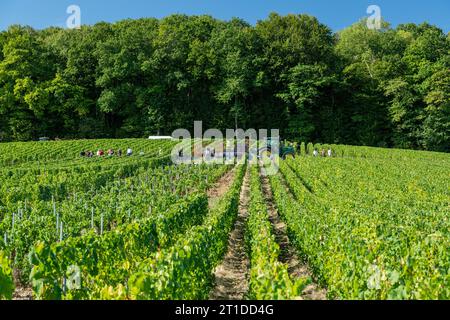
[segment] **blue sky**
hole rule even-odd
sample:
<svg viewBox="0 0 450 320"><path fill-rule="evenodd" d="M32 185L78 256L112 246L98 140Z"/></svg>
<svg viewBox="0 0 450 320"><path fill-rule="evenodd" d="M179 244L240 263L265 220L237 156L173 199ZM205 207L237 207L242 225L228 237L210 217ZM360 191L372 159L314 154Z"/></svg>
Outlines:
<svg viewBox="0 0 450 320"><path fill-rule="evenodd" d="M154 17L160 18L174 13L197 14L208 14L220 19L228 20L233 17L239 17L253 24L258 20L266 18L270 12L277 12L281 14L296 13L307 13L315 16L335 31L345 28L361 18L367 16L366 10L369 5L374 4L381 8L382 17L393 25L409 22L420 23L425 21L438 26L446 32L450 32L450 0L428 0L424 1L410 0L344 0L338 1L334 0L113 0L0 0L0 30L5 30L10 24L25 24L39 29L51 26L65 27L65 22L68 16L65 9L72 4L80 5L82 24L93 24L100 21L112 22L127 18Z"/></svg>

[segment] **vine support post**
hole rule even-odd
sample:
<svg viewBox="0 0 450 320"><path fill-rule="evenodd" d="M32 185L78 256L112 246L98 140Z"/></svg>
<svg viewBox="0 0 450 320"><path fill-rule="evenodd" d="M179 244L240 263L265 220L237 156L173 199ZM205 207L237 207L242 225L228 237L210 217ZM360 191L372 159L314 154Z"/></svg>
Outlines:
<svg viewBox="0 0 450 320"><path fill-rule="evenodd" d="M103 233L103 211L101 214L100 229L100 235L104 234Z"/></svg>
<svg viewBox="0 0 450 320"><path fill-rule="evenodd" d="M63 223L61 220L60 224L59 235L59 241L62 242L63 238Z"/></svg>
<svg viewBox="0 0 450 320"><path fill-rule="evenodd" d="M94 207L92 207L91 210L91 229L94 229Z"/></svg>

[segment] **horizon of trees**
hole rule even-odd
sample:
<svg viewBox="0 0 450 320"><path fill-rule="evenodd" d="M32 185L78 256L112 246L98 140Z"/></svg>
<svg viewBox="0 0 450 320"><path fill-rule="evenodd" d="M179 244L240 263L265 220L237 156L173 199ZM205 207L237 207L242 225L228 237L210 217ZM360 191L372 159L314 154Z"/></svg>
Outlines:
<svg viewBox="0 0 450 320"><path fill-rule="evenodd" d="M52 27L41 30L15 25L0 33L0 141L27 141L43 136L66 138L140 137L152 134L170 135L177 128L193 129L194 120L203 120L203 128L279 128L283 138L291 140L417 149L450 152L450 35L430 24L404 24L392 29L385 21L381 30L369 30L363 20L337 33L310 15L280 15L273 13L253 26L240 19L222 21L209 16L172 15L162 19L149 18L108 23L103 22L71 30Z"/></svg>

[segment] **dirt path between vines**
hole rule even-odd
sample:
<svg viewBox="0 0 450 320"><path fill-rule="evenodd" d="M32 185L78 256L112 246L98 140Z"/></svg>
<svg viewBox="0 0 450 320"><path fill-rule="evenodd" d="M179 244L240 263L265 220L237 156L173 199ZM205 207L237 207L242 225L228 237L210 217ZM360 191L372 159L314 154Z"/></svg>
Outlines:
<svg viewBox="0 0 450 320"><path fill-rule="evenodd" d="M33 298L33 292L31 287L26 285L23 285L19 279L21 279L21 273L18 269L14 268L12 276L13 276L13 280L15 288L14 292L13 293L12 300L32 300ZM11 257L12 261L15 257Z"/></svg>
<svg viewBox="0 0 450 320"><path fill-rule="evenodd" d="M234 167L223 175L211 188L207 190L208 203L209 207L210 208L215 207L214 206L228 190L233 182L235 177L236 167Z"/></svg>
<svg viewBox="0 0 450 320"><path fill-rule="evenodd" d="M210 294L210 299L215 300L243 300L248 290L248 281L249 259L247 255L244 236L248 214L248 209L250 194L248 176L247 170L244 180L240 195L240 200L237 219L235 223L234 228L230 235L228 243L228 251L223 261L216 269L214 275L214 286Z"/></svg>
<svg viewBox="0 0 450 320"><path fill-rule="evenodd" d="M261 180L263 191L267 206L269 215L269 219L272 224L274 233L276 240L280 247L280 252L279 261L287 265L288 267L288 272L292 279L307 277L313 279L312 274L307 264L303 263L299 258L293 245L290 241L287 234L287 226L281 219L275 206L273 196L268 177L261 174ZM300 299L309 300L326 300L326 290L321 288L313 281L303 291Z"/></svg>
<svg viewBox="0 0 450 320"><path fill-rule="evenodd" d="M29 287L27 287L17 286L13 294L13 300L32 300L33 298L32 289Z"/></svg>

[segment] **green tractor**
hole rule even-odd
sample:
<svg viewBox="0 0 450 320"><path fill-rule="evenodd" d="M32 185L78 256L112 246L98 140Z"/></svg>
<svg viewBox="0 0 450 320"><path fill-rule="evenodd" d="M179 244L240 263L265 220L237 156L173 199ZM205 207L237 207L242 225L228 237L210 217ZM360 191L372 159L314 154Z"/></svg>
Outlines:
<svg viewBox="0 0 450 320"><path fill-rule="evenodd" d="M279 157L284 160L288 158L289 157L295 158L295 150L293 146L287 145L286 146L283 142L279 142ZM267 138L267 146L263 147L258 150L258 156L260 159L266 157L264 158L269 158L272 154L272 150L273 142L271 138Z"/></svg>

